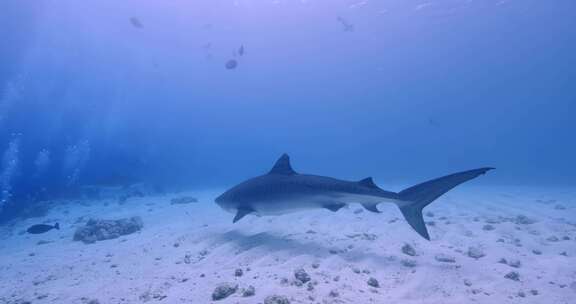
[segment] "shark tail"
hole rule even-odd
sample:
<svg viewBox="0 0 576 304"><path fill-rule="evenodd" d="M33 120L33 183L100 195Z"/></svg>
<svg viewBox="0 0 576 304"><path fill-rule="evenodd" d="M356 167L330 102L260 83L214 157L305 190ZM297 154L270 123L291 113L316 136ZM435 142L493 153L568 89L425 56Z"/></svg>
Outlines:
<svg viewBox="0 0 576 304"><path fill-rule="evenodd" d="M427 240L431 240L425 224L422 213L423 208L428 205L448 191L463 183L486 173L494 168L488 167L456 173L421 183L406 189L398 193L399 203L400 209L406 220L415 231Z"/></svg>

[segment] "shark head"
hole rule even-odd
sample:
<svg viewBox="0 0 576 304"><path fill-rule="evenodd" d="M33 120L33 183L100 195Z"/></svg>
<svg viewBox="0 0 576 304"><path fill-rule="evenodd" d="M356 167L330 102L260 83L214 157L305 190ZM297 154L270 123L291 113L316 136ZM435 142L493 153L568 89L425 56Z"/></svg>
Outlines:
<svg viewBox="0 0 576 304"><path fill-rule="evenodd" d="M225 192L221 195L215 199L215 203L219 206L224 210L228 212L236 214L236 215L233 221L234 223L246 215L254 212L255 210L248 204L243 203L241 200L237 199L239 191L237 186Z"/></svg>
<svg viewBox="0 0 576 304"><path fill-rule="evenodd" d="M234 198L235 194L237 191L233 188L223 193L215 199L215 203L221 208L226 211L234 213L236 212L241 204L235 199Z"/></svg>

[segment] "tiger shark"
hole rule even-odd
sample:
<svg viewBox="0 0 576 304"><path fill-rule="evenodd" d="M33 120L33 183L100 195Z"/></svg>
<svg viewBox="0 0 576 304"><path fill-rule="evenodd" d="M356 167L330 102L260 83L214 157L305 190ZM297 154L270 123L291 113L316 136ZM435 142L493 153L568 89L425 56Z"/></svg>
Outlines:
<svg viewBox="0 0 576 304"><path fill-rule="evenodd" d="M396 193L379 188L370 177L357 181L346 181L328 177L298 173L292 169L289 156L285 153L277 161L274 166L267 174L247 180L237 185L220 195L215 201L221 208L235 214L233 224L250 214L259 216L272 215L280 215L301 210L318 209L326 209L335 213L349 203L359 203L368 211L380 214L377 205L386 202L396 203L408 224L421 236L427 240L431 240L422 215L423 208L453 188L463 183L486 173L494 168L487 167L455 173L421 183Z"/></svg>

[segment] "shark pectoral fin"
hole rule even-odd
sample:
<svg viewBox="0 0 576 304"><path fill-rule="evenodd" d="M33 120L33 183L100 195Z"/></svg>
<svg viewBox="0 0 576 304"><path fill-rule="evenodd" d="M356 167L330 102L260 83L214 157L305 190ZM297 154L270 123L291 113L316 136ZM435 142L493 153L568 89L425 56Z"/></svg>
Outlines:
<svg viewBox="0 0 576 304"><path fill-rule="evenodd" d="M331 203L327 204L324 204L323 207L324 208L329 210L333 212L336 212L345 206L347 204L341 203Z"/></svg>
<svg viewBox="0 0 576 304"><path fill-rule="evenodd" d="M235 223L237 222L245 216L255 211L251 208L241 208L239 209L238 209L236 214L233 220L233 223Z"/></svg>
<svg viewBox="0 0 576 304"><path fill-rule="evenodd" d="M381 213L382 212L377 209L377 204L373 203L365 203L361 205L367 210L371 212L377 213Z"/></svg>

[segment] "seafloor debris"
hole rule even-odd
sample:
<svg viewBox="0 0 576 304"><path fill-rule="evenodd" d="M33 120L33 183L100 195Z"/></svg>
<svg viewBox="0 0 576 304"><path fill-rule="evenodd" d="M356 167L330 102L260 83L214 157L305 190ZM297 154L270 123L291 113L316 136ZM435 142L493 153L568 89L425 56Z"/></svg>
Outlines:
<svg viewBox="0 0 576 304"><path fill-rule="evenodd" d="M407 259L402 259L401 262L402 265L406 267L412 268L417 266L417 262L415 260Z"/></svg>
<svg viewBox="0 0 576 304"><path fill-rule="evenodd" d="M255 295L255 287L251 285L250 285L243 291L242 296L245 297L250 297Z"/></svg>
<svg viewBox="0 0 576 304"><path fill-rule="evenodd" d="M271 296L266 297L264 301L264 304L290 304L290 302L288 298L284 296L275 295L271 295Z"/></svg>
<svg viewBox="0 0 576 304"><path fill-rule="evenodd" d="M144 194L141 190L134 188L128 188L127 190L126 188L126 193L122 194L118 197L118 202L119 204L123 204L127 202L128 200L129 199L135 197L141 198L145 196Z"/></svg>
<svg viewBox="0 0 576 304"><path fill-rule="evenodd" d="M482 228L484 231L491 231L495 229L493 225L489 224L484 225Z"/></svg>
<svg viewBox="0 0 576 304"><path fill-rule="evenodd" d="M172 205L179 204L184 204L197 203L198 201L198 199L194 197L186 196L182 196L184 197L180 197L171 199L171 203Z"/></svg>
<svg viewBox="0 0 576 304"><path fill-rule="evenodd" d="M379 281L376 279L372 277L368 279L367 284L372 287L377 288L381 287L380 286Z"/></svg>
<svg viewBox="0 0 576 304"><path fill-rule="evenodd" d="M510 271L512 272L507 273L504 277L511 280L518 281L520 280L520 276L518 272L514 271Z"/></svg>
<svg viewBox="0 0 576 304"><path fill-rule="evenodd" d="M294 277L299 281L302 283L306 283L310 281L311 279L309 275L304 269L300 268L301 269L297 269L294 273Z"/></svg>
<svg viewBox="0 0 576 304"><path fill-rule="evenodd" d="M416 256L416 251L412 245L408 244L404 244L401 250L402 250L403 253L410 256Z"/></svg>
<svg viewBox="0 0 576 304"><path fill-rule="evenodd" d="M484 257L486 255L483 250L479 247L469 247L467 254L468 256L472 258L477 259Z"/></svg>
<svg viewBox="0 0 576 304"><path fill-rule="evenodd" d="M216 301L224 299L228 297L236 292L238 288L238 285L229 283L222 283L216 287L212 294L212 300Z"/></svg>
<svg viewBox="0 0 576 304"><path fill-rule="evenodd" d="M526 217L528 216L523 215L519 215L515 218L514 219L514 223L516 224L527 225L536 223L536 220Z"/></svg>
<svg viewBox="0 0 576 304"><path fill-rule="evenodd" d="M353 239L357 239L357 238L361 240L373 241L377 239L379 237L375 234L371 233L354 233L356 234L351 234L345 235L349 238Z"/></svg>
<svg viewBox="0 0 576 304"><path fill-rule="evenodd" d="M507 265L514 268L520 268L521 266L521 261L519 260L508 260L504 258L502 258L497 262L499 263Z"/></svg>
<svg viewBox="0 0 576 304"><path fill-rule="evenodd" d="M88 244L103 240L113 239L139 231L143 228L143 222L141 218L136 216L136 217L127 218L116 220L112 220L90 219L86 224L86 225L77 229L74 235L74 241L81 241Z"/></svg>
<svg viewBox="0 0 576 304"><path fill-rule="evenodd" d="M435 256L435 260L439 262L448 263L455 263L455 257L449 255L443 254L439 254Z"/></svg>

